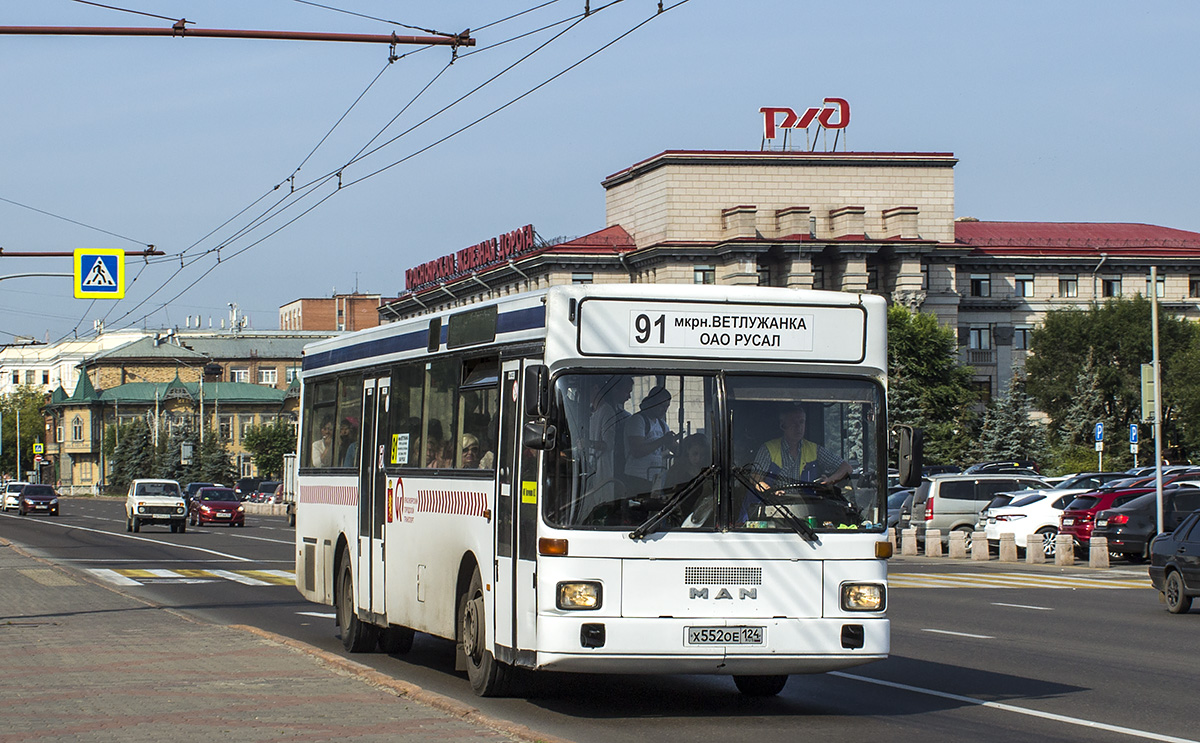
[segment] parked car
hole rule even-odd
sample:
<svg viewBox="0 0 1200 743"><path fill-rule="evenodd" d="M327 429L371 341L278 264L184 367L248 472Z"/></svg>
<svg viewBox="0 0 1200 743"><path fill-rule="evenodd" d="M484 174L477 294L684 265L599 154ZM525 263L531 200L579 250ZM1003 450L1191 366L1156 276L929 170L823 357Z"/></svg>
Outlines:
<svg viewBox="0 0 1200 743"><path fill-rule="evenodd" d="M1185 613L1189 611L1193 598L1200 595L1200 511L1193 511L1175 530L1158 535L1150 544L1150 557L1149 576L1153 586L1163 594L1167 608L1172 613Z"/></svg>
<svg viewBox="0 0 1200 743"><path fill-rule="evenodd" d="M274 491L272 498L272 503L279 504L283 503L283 496L284 486L281 481Z"/></svg>
<svg viewBox="0 0 1200 743"><path fill-rule="evenodd" d="M1000 460L996 461L981 462L971 465L963 471L967 474L981 474L985 473L1038 475L1040 468L1036 463L1030 460Z"/></svg>
<svg viewBox="0 0 1200 743"><path fill-rule="evenodd" d="M964 474L935 475L918 486L914 493L911 511L901 517L901 528L916 527L918 542L924 542L926 529L941 529L942 542L948 542L951 531L963 531L967 536L968 546L980 513L997 493L1025 488L1044 489L1047 483L1035 476L996 474Z"/></svg>
<svg viewBox="0 0 1200 743"><path fill-rule="evenodd" d="M52 516L59 516L59 497L53 486L44 484L26 484L21 491L18 511L20 516L24 516L30 513L46 513Z"/></svg>
<svg viewBox="0 0 1200 743"><path fill-rule="evenodd" d="M911 489L903 489L892 493L888 496L887 505L887 528L898 528L902 513L906 507L911 511L911 503L914 491Z"/></svg>
<svg viewBox="0 0 1200 743"><path fill-rule="evenodd" d="M194 502L195 507L191 514L191 523L195 526L203 526L207 524L221 523L244 528L245 522L245 507L240 501L232 488L220 487L206 487L198 490Z"/></svg>
<svg viewBox="0 0 1200 743"><path fill-rule="evenodd" d="M1060 519L1059 531L1072 536L1077 549L1084 549L1088 547L1095 522L1096 515L1101 511L1122 506L1141 495L1152 491L1143 485L1132 487L1094 490L1077 496L1064 510Z"/></svg>
<svg viewBox="0 0 1200 743"><path fill-rule="evenodd" d="M127 494L125 509L127 520L127 531L138 532L144 523L168 522L172 533L186 532L188 508L178 481L162 479L138 479L131 482Z"/></svg>
<svg viewBox="0 0 1200 743"><path fill-rule="evenodd" d="M956 474L962 472L962 468L956 465L926 465L922 467L922 477L930 477L939 474Z"/></svg>
<svg viewBox="0 0 1200 743"><path fill-rule="evenodd" d="M1097 514L1092 536L1106 536L1110 553L1120 555L1132 561L1143 561L1149 558L1150 543L1158 533L1157 492L1151 491L1140 496L1119 507L1105 510ZM1163 489L1163 531L1172 531L1193 511L1200 508L1200 488L1178 485L1174 485Z"/></svg>
<svg viewBox="0 0 1200 743"><path fill-rule="evenodd" d="M256 489L261 481L261 478L246 477L237 480L233 487L233 489L241 501L246 501Z"/></svg>
<svg viewBox="0 0 1200 743"><path fill-rule="evenodd" d="M1053 557L1056 552L1056 538L1059 531L1059 523L1062 512L1076 497L1075 493L1056 495L1057 490L1052 488L1028 494L1001 507L987 509L986 516L976 530L985 531L990 546L998 548L1001 533L1013 533L1017 549L1028 549L1032 538L1035 550L1039 546L1047 557Z"/></svg>
<svg viewBox="0 0 1200 743"><path fill-rule="evenodd" d="M24 481L10 481L5 484L3 499L3 511L15 510L19 510L20 504L20 494L22 490L28 483Z"/></svg>

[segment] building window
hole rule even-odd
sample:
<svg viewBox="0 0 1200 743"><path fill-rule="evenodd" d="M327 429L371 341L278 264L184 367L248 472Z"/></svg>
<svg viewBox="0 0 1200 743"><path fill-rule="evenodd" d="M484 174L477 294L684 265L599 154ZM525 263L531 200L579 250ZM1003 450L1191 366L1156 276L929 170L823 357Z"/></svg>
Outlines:
<svg viewBox="0 0 1200 743"><path fill-rule="evenodd" d="M1018 297L1034 297L1034 279L1032 275L1017 275L1015 278L1015 295Z"/></svg>
<svg viewBox="0 0 1200 743"><path fill-rule="evenodd" d="M694 266L693 283L698 284L715 284L715 266Z"/></svg>
<svg viewBox="0 0 1200 743"><path fill-rule="evenodd" d="M770 264L765 262L759 262L757 266L758 286L771 286L772 273Z"/></svg>
<svg viewBox="0 0 1200 743"><path fill-rule="evenodd" d="M12 384L16 386L20 386L20 379L19 375L20 375L19 371L12 371Z"/></svg>
<svg viewBox="0 0 1200 743"><path fill-rule="evenodd" d="M232 367L230 370L230 381L246 383L250 382L249 367Z"/></svg>
<svg viewBox="0 0 1200 743"><path fill-rule="evenodd" d="M297 378L299 374L299 369L296 367L290 367L286 369L285 375L285 379L289 384Z"/></svg>
<svg viewBox="0 0 1200 743"><path fill-rule="evenodd" d="M985 274L972 274L970 278L970 296L975 297L990 297L990 276Z"/></svg>
<svg viewBox="0 0 1200 743"><path fill-rule="evenodd" d="M63 428L61 424L56 426L55 431L55 440L57 444L63 442Z"/></svg>
<svg viewBox="0 0 1200 743"><path fill-rule="evenodd" d="M219 417L219 433L222 439L227 441L231 439L232 433L233 420L232 416L223 415Z"/></svg>
<svg viewBox="0 0 1200 743"><path fill-rule="evenodd" d="M991 349L992 345L991 332L990 327L973 327L969 329L968 342L968 348L974 350L984 350Z"/></svg>
<svg viewBox="0 0 1200 743"><path fill-rule="evenodd" d="M1161 275L1157 275L1157 297L1162 299L1165 295L1165 277ZM1149 297L1150 287L1150 278L1147 276L1146 285L1146 296Z"/></svg>
<svg viewBox="0 0 1200 743"><path fill-rule="evenodd" d="M278 381L278 376L277 369L273 367L269 368L258 368L258 384L274 386Z"/></svg>
<svg viewBox="0 0 1200 743"><path fill-rule="evenodd" d="M593 274L589 272L577 272L572 273L571 282L573 284L593 284Z"/></svg>
<svg viewBox="0 0 1200 743"><path fill-rule="evenodd" d="M25 381L27 385L31 385L35 384L35 371L31 370L26 370L25 375Z"/></svg>
<svg viewBox="0 0 1200 743"><path fill-rule="evenodd" d="M1200 297L1200 275L1191 275L1189 278L1189 297L1194 298Z"/></svg>
<svg viewBox="0 0 1200 743"><path fill-rule="evenodd" d="M1122 293L1120 277L1110 277L1102 279L1102 297L1109 298L1120 297Z"/></svg>
<svg viewBox="0 0 1200 743"><path fill-rule="evenodd" d="M84 461L80 465L80 478L82 483L90 483L92 480L92 463Z"/></svg>
<svg viewBox="0 0 1200 743"><path fill-rule="evenodd" d="M867 266L867 283L866 288L868 292L878 293L879 289L879 270L877 266Z"/></svg>
<svg viewBox="0 0 1200 743"><path fill-rule="evenodd" d="M79 442L83 441L83 425L82 420L78 415L72 419L72 441Z"/></svg>
<svg viewBox="0 0 1200 743"><path fill-rule="evenodd" d="M1078 280L1076 275L1060 275L1058 284L1059 288L1058 293L1060 297L1071 298L1078 297Z"/></svg>
<svg viewBox="0 0 1200 743"><path fill-rule="evenodd" d="M990 379L986 380L973 380L972 385L976 390L979 402L985 405L991 401L992 397L992 384Z"/></svg>
<svg viewBox="0 0 1200 743"><path fill-rule="evenodd" d="M823 265L815 265L812 267L813 287L815 289L825 289L825 270Z"/></svg>
<svg viewBox="0 0 1200 743"><path fill-rule="evenodd" d="M42 385L50 385L50 371L46 370L42 372Z"/></svg>
<svg viewBox="0 0 1200 743"><path fill-rule="evenodd" d="M239 415L239 441L243 441L248 432L254 425L254 415Z"/></svg>
<svg viewBox="0 0 1200 743"><path fill-rule="evenodd" d="M1028 350L1032 332L1032 328L1028 327L1014 327L1013 346L1015 350Z"/></svg>
<svg viewBox="0 0 1200 743"><path fill-rule="evenodd" d="M926 264L922 264L921 269L922 278L921 289L927 291L930 285L929 278L929 266Z"/></svg>

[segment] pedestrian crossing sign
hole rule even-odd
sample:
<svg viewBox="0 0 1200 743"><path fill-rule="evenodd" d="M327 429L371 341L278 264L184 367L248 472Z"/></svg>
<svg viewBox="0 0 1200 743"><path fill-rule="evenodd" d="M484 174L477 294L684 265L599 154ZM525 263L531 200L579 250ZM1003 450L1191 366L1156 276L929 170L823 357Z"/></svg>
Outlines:
<svg viewBox="0 0 1200 743"><path fill-rule="evenodd" d="M79 298L123 298L125 293L125 253L123 249L98 248L82 248L74 250L74 297Z"/></svg>

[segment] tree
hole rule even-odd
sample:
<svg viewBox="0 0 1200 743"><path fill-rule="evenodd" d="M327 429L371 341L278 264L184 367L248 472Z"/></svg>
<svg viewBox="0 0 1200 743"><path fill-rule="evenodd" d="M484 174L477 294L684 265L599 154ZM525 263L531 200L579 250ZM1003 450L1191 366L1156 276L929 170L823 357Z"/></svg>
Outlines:
<svg viewBox="0 0 1200 743"><path fill-rule="evenodd" d="M971 369L959 363L957 355L957 340L952 330L939 326L935 315L912 312L896 304L888 309L888 350L890 422L914 425L923 428L925 433L925 458L928 463L955 463L965 459L977 424L974 406L978 396L971 384Z"/></svg>
<svg viewBox="0 0 1200 743"><path fill-rule="evenodd" d="M34 386L26 385L0 397L0 473L5 473L20 479L34 467L33 443L45 442L45 420L41 412L44 401L42 392ZM18 411L20 420L20 461L22 473L16 471L18 454L17 443L17 425Z"/></svg>
<svg viewBox="0 0 1200 743"><path fill-rule="evenodd" d="M253 427L249 429L243 439L243 446L251 453L253 461L260 474L269 477L279 476L283 470L283 454L296 452L296 436L291 422L283 419L278 419L272 423Z"/></svg>
<svg viewBox="0 0 1200 743"><path fill-rule="evenodd" d="M156 455L151 428L144 419L140 418L117 427L116 434L116 442L112 455L112 470L108 483L111 491L125 490L133 479L157 476Z"/></svg>
<svg viewBox="0 0 1200 743"><path fill-rule="evenodd" d="M1005 394L990 403L985 412L975 452L976 457L981 460L1030 460L1041 463L1046 463L1047 451L1044 426L1032 417L1033 410L1031 402L1024 389L1024 382L1018 370L1014 370Z"/></svg>

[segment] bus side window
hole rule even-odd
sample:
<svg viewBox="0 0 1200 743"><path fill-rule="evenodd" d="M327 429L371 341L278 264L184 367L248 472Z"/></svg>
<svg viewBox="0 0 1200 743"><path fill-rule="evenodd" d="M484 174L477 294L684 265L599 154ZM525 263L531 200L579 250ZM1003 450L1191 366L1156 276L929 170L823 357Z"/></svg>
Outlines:
<svg viewBox="0 0 1200 743"><path fill-rule="evenodd" d="M453 467L457 438L455 411L455 399L458 392L460 365L460 359L442 359L427 363L426 371L426 387L423 419L424 429L422 439L422 466L433 468Z"/></svg>
<svg viewBox="0 0 1200 743"><path fill-rule="evenodd" d="M389 465L414 467L422 464L420 457L420 447L422 428L422 411L424 374L422 365L411 364L393 369L392 402L390 407L392 440L389 444Z"/></svg>
<svg viewBox="0 0 1200 743"><path fill-rule="evenodd" d="M324 467L331 466L334 449L337 383L333 381L323 381L305 387L304 408L304 442L301 448L301 467ZM322 431L328 427L328 437L324 436Z"/></svg>
<svg viewBox="0 0 1200 743"><path fill-rule="evenodd" d="M362 404L362 377L356 376L339 379L339 388L336 425L335 430L335 455L330 466L339 467L358 467L357 455Z"/></svg>

